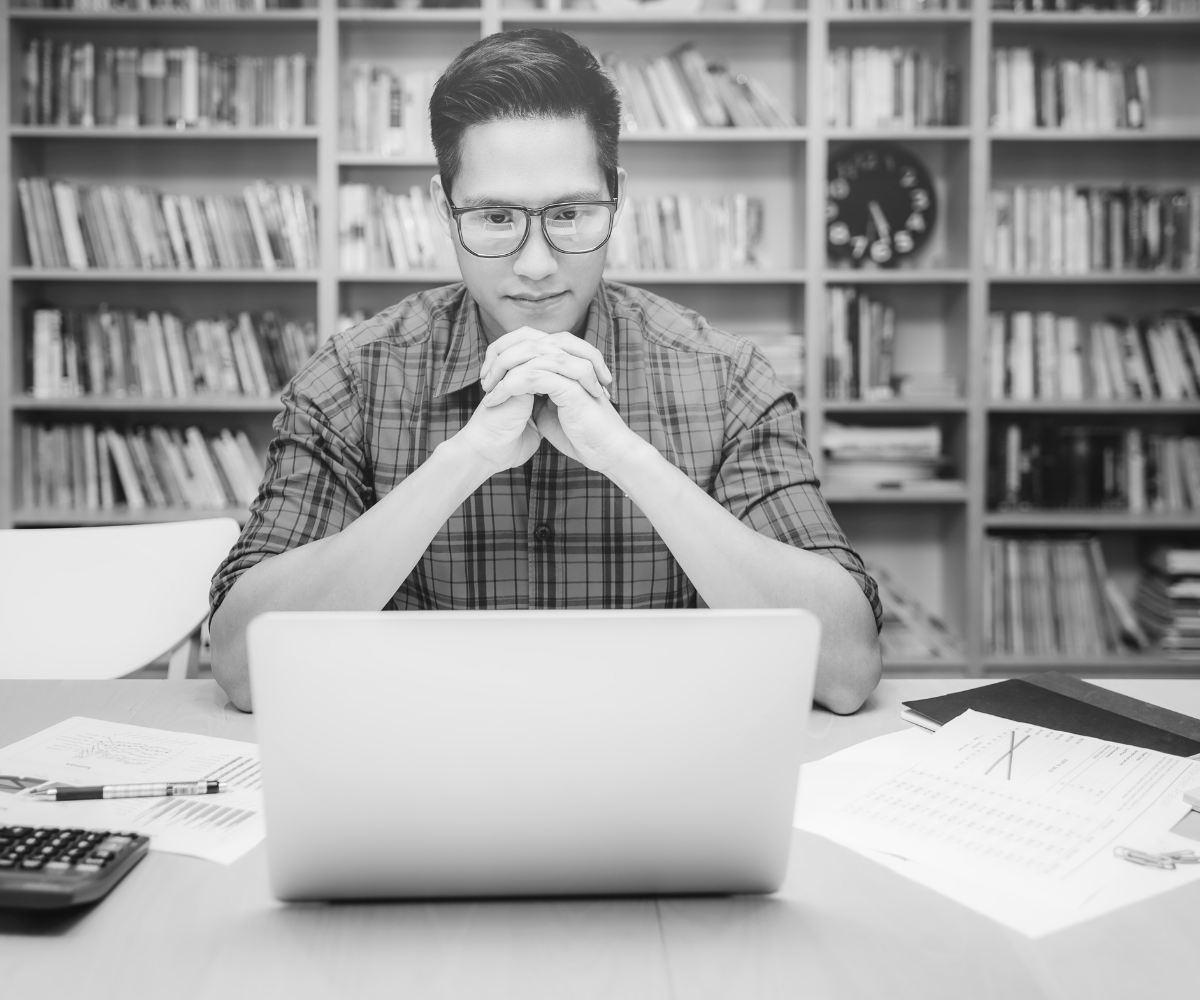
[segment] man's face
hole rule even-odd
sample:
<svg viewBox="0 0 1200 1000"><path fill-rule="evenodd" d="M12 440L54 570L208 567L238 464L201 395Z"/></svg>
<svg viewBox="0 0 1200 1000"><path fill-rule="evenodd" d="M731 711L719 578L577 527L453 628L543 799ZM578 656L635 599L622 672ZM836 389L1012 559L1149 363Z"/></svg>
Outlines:
<svg viewBox="0 0 1200 1000"><path fill-rule="evenodd" d="M455 208L509 205L535 209L560 202L608 200L611 196L599 163L594 142L586 124L580 119L555 118L540 120L505 120L469 127L462 138L462 165L451 192ZM488 342L525 325L548 333L581 332L590 302L601 280L606 248L583 254L561 254L547 243L538 218L531 220L529 236L519 252L503 258L480 258L463 249L440 180L435 177L431 191L440 216L451 235L466 286L477 303ZM619 185L623 201L624 172L619 170Z"/></svg>

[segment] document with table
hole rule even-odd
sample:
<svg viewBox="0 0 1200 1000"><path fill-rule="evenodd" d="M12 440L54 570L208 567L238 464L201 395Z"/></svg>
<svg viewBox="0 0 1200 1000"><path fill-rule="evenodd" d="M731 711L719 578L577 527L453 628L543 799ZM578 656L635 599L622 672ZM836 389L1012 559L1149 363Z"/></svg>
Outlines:
<svg viewBox="0 0 1200 1000"><path fill-rule="evenodd" d="M1171 755L967 711L932 735L916 729L878 738L804 767L795 825L856 849L1025 933L1036 936L1200 877L1200 865L1181 866L1175 871L1148 871L1114 857L1114 847L1125 846L1147 852L1200 847L1169 831L1190 810L1181 793L1200 782L1200 763Z"/></svg>
<svg viewBox="0 0 1200 1000"><path fill-rule="evenodd" d="M231 864L264 839L259 749L252 743L74 717L0 750L0 826L22 825L130 830L150 836L152 849ZM28 792L47 783L75 786L187 780L219 780L224 790L217 796L144 798L59 802L35 801Z"/></svg>

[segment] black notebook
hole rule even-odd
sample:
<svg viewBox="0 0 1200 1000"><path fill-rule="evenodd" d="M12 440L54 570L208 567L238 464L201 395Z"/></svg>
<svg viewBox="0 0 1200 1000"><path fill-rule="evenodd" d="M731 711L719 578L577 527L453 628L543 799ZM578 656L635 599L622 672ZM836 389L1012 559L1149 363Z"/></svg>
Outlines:
<svg viewBox="0 0 1200 1000"><path fill-rule="evenodd" d="M969 709L1018 722L1145 748L1184 757L1200 756L1200 720L1104 689L1064 674L1046 673L1023 679L1012 679L939 697L904 702L907 709L939 727Z"/></svg>

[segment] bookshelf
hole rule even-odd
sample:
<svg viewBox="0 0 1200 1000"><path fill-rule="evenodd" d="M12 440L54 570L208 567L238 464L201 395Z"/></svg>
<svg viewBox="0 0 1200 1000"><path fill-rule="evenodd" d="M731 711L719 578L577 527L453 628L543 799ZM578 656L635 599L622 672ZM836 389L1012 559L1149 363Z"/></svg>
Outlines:
<svg viewBox="0 0 1200 1000"><path fill-rule="evenodd" d="M1153 271L1049 275L990 273L984 265L988 192L996 185L1075 183L1200 184L1200 112L1190 96L1200 91L1200 15L1011 12L970 0L965 9L913 13L829 11L822 0L769 0L758 14L740 13L730 0L707 0L698 13L652 12L636 17L594 11L587 0L564 0L564 10L542 10L538 0L482 0L478 8L340 9L335 0L311 0L299 9L244 12L2 10L0 48L9 69L0 75L0 231L10 232L0 255L0 527L110 523L208 516L206 511L148 510L135 513L21 509L16 441L21 424L92 420L98 423L245 428L256 450L266 450L277 403L250 397L30 399L22 390L25 310L36 302L58 308L174 309L187 320L226 311L278 309L332 331L341 315L373 312L420 288L457 280L454 271L341 273L336 210L340 184L377 184L396 194L426 183L436 164L428 155L389 156L342 150L338 126L340 69L356 61L436 72L467 43L497 30L534 25L561 26L598 51L652 57L687 41L766 82L797 122L792 128L704 128L690 133L642 133L623 137L621 154L635 195L749 193L767 204L763 267L741 272L609 272L691 306L733 332L774 339L803 333L806 357L802 404L809 441L820 469L822 432L828 422L874 426L938 424L959 488L932 492L831 488L825 492L849 538L870 561L887 568L963 638L963 656L888 664L897 673L987 676L1059 667L1113 675L1200 676L1200 667L1155 654L1087 659L988 656L984 644L983 602L987 539L996 534L1099 533L1115 579L1131 593L1143 545L1162 539L1196 542L1200 515L1075 511L993 511L987 505L988 438L994 421L1043 417L1049 420L1164 421L1195 430L1195 402L989 399L986 369L988 313L1021 309L1136 316L1196 305L1197 274ZM32 269L22 239L15 180L30 175L229 193L253 178L304 184L319 205L319 267L313 270L177 272ZM25 125L20 118L21 48L32 37L102 41L110 45L195 45L242 56L302 52L316 59L316 124L288 129L97 128ZM1148 65L1153 99L1148 127L1099 133L997 131L990 126L990 61L995 46L1038 46L1063 59L1128 54ZM929 245L896 269L843 269L826 262L826 164L841 151L863 141L894 143L920 157L932 174L941 216ZM961 70L959 122L927 128L852 130L826 124L825 57L834 48L894 45L952 61ZM900 374L953 374L961 390L952 398L825 399L828 288L853 286L896 311L895 367Z"/></svg>

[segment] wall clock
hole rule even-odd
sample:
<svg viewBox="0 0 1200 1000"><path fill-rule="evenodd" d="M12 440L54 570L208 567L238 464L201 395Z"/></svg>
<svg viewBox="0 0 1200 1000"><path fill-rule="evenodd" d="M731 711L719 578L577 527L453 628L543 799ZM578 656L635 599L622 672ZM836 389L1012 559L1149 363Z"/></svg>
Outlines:
<svg viewBox="0 0 1200 1000"><path fill-rule="evenodd" d="M919 251L931 235L937 220L937 201L932 179L925 165L907 150L890 144L871 143L850 146L831 156L828 164L826 215L828 258L835 262L847 262L857 267L869 261L881 267L892 267Z"/></svg>

